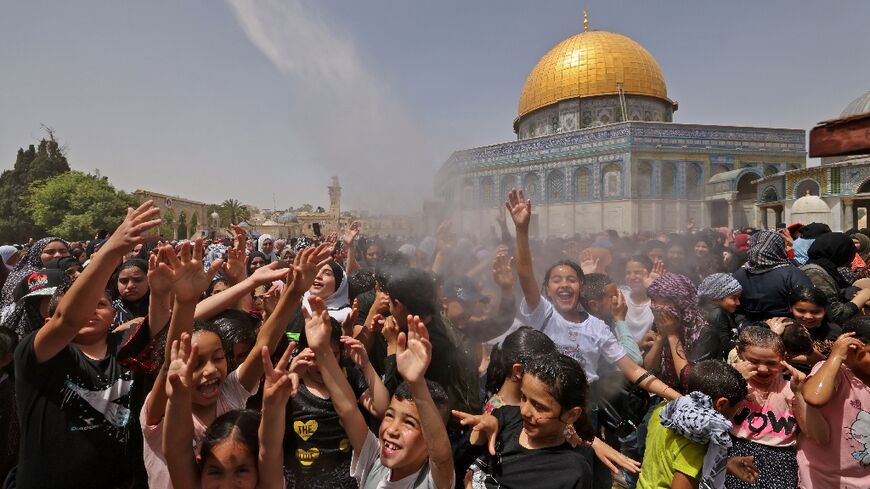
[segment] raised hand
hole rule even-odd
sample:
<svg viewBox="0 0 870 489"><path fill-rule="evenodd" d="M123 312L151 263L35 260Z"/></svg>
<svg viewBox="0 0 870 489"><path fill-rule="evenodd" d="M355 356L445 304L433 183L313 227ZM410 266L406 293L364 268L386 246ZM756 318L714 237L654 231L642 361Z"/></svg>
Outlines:
<svg viewBox="0 0 870 489"><path fill-rule="evenodd" d="M191 335L187 333L183 333L180 340L174 340L171 345L169 362L167 368L167 375L169 382L166 383L166 395L171 398L175 394L188 393L193 387L193 373L197 367L198 351L197 345L191 345Z"/></svg>
<svg viewBox="0 0 870 489"><path fill-rule="evenodd" d="M504 254L498 254L493 262L492 271L494 281L502 290L510 290L513 288L515 281L514 268L514 259Z"/></svg>
<svg viewBox="0 0 870 489"><path fill-rule="evenodd" d="M343 236L343 241L348 247L351 246L354 241L358 235L360 231L361 226L359 221L353 221L348 228L344 231Z"/></svg>
<svg viewBox="0 0 870 489"><path fill-rule="evenodd" d="M807 375L794 368L794 367L784 360L780 362L783 367L789 371L791 375L790 382L790 386L793 393L800 393L803 386L806 380Z"/></svg>
<svg viewBox="0 0 870 489"><path fill-rule="evenodd" d="M240 250L235 248L227 249L227 258L226 265L224 269L224 276L233 284L237 284L246 278L247 270L246 271L245 258L246 258L244 249ZM241 246L245 246L243 242Z"/></svg>
<svg viewBox="0 0 870 489"><path fill-rule="evenodd" d="M316 356L311 348L306 348L294 357L288 370L295 373L300 377L304 376L308 369L313 368L315 365Z"/></svg>
<svg viewBox="0 0 870 489"><path fill-rule="evenodd" d="M455 235L452 231L452 223L448 220L440 223L436 231L437 250L441 252L447 252L451 251L455 244Z"/></svg>
<svg viewBox="0 0 870 489"><path fill-rule="evenodd" d="M362 342L349 336L343 336L339 339L343 345L345 345L348 356L359 367L364 370L369 363L369 360L367 352Z"/></svg>
<svg viewBox="0 0 870 489"><path fill-rule="evenodd" d="M149 257L147 279L151 293L158 295L168 294L172 291L173 279L173 273L168 256L169 253L174 255L174 251L171 246L168 247L160 247L157 254L151 254Z"/></svg>
<svg viewBox="0 0 870 489"><path fill-rule="evenodd" d="M203 238L198 238L193 245L188 241L184 242L178 257L171 253L167 253L167 258L173 271L172 288L178 302L196 302L208 287L216 274L222 267L223 259L215 260L207 273L204 269L203 262Z"/></svg>
<svg viewBox="0 0 870 489"><path fill-rule="evenodd" d="M783 317L775 317L769 319L765 321L772 331L778 335L782 335L786 326L794 323L794 319Z"/></svg>
<svg viewBox="0 0 870 489"><path fill-rule="evenodd" d="M153 205L153 201L148 200L135 209L128 208L126 217L101 248L101 252L108 252L125 254L131 250L138 244L151 240L155 237L146 233L159 226L162 221L159 217L160 209Z"/></svg>
<svg viewBox="0 0 870 489"><path fill-rule="evenodd" d="M380 327L380 331L383 336L385 340L388 344L393 344L397 342L400 329L394 317L390 316L383 320L383 323ZM377 315L375 323L377 323Z"/></svg>
<svg viewBox="0 0 870 489"><path fill-rule="evenodd" d="M530 199L526 199L523 190L514 189L509 192L507 201L505 205L513 220L515 225L518 229L527 230L530 222L532 209L532 204Z"/></svg>
<svg viewBox="0 0 870 489"><path fill-rule="evenodd" d="M475 445L480 445L479 441L486 440L490 455L496 456L496 444L498 437L499 427L497 419L492 414L487 414L475 415L456 410L451 410L452 415L458 418L462 426L470 426L472 430L470 437L470 442Z"/></svg>
<svg viewBox="0 0 870 489"><path fill-rule="evenodd" d="M756 366L750 362L745 360L741 360L734 364L733 365L736 370L738 370L745 380L749 381L759 372Z"/></svg>
<svg viewBox="0 0 870 489"><path fill-rule="evenodd" d="M230 224L228 228L228 232L232 235L233 239L234 245L233 249L240 251L244 253L246 249L246 231L241 227L235 224Z"/></svg>
<svg viewBox="0 0 870 489"><path fill-rule="evenodd" d="M306 308L302 308L305 319L305 331L309 346L316 352L330 350L331 327L331 321L325 303L318 297L312 295L309 299L309 305L311 309L311 313L308 312Z"/></svg>
<svg viewBox="0 0 870 489"><path fill-rule="evenodd" d="M680 324L678 318L670 312L661 308L653 308L653 312L655 325L659 333L664 336L678 336L680 333Z"/></svg>
<svg viewBox="0 0 870 489"><path fill-rule="evenodd" d="M864 348L864 343L854 337L855 333L853 332L848 332L840 335L833 345L828 359L837 358L843 361L847 358L850 352L856 352L859 350Z"/></svg>
<svg viewBox="0 0 870 489"><path fill-rule="evenodd" d="M420 320L419 316L413 316L409 315L407 319L408 327L407 333L399 333L398 338L396 358L397 369L402 377L411 384L424 381L424 377L432 358L432 347L426 327Z"/></svg>
<svg viewBox="0 0 870 489"><path fill-rule="evenodd" d="M355 324L359 314L359 310L360 304L358 299L354 299L352 304L351 311L342 323L342 334L345 336L353 337L353 332L355 328Z"/></svg>
<svg viewBox="0 0 870 489"><path fill-rule="evenodd" d="M271 315L275 310L277 306L281 292L277 286L273 285L273 286L269 288L263 297L263 303L265 315L267 317Z"/></svg>
<svg viewBox="0 0 870 489"><path fill-rule="evenodd" d="M259 268L252 273L251 278L257 285L271 284L272 282L286 278L287 274L287 269L283 269L279 268L280 264L277 260Z"/></svg>
<svg viewBox="0 0 870 489"><path fill-rule="evenodd" d="M599 272L600 258L594 256L591 250L585 249L579 254L581 268L584 274L597 273Z"/></svg>
<svg viewBox="0 0 870 489"><path fill-rule="evenodd" d="M628 308L625 298L621 290L617 290L616 296L612 298L613 303L612 306L612 316L615 321L622 321L626 319Z"/></svg>
<svg viewBox="0 0 870 489"><path fill-rule="evenodd" d="M319 270L331 261L332 245L324 243L318 246L306 248L298 253L294 259L293 267L296 272L296 276L292 282L291 289L298 293L303 293L309 290L315 279Z"/></svg>
<svg viewBox="0 0 870 489"><path fill-rule="evenodd" d="M278 406L285 406L290 397L295 397L299 383L299 375L290 369L290 360L292 353L296 346L296 342L290 342L278 362L273 366L270 355L268 346L263 346L261 353L261 359L263 364L264 374L263 403Z"/></svg>
<svg viewBox="0 0 870 489"><path fill-rule="evenodd" d="M666 271L665 269L664 262L660 260L656 260L653 265L652 269L646 274L643 280L644 287L647 288Z"/></svg>

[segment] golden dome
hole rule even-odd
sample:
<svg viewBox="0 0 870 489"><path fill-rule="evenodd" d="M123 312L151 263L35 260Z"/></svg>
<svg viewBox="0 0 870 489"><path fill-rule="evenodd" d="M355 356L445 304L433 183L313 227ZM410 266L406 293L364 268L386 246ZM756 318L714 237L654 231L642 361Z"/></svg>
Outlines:
<svg viewBox="0 0 870 489"><path fill-rule="evenodd" d="M659 98L674 103L668 98L664 76L655 58L638 43L623 35L604 31L590 31L578 34L561 41L546 53L531 71L522 89L519 104L519 118L537 109L565 100L575 98L618 94L618 84L622 83L625 95L641 95Z"/></svg>

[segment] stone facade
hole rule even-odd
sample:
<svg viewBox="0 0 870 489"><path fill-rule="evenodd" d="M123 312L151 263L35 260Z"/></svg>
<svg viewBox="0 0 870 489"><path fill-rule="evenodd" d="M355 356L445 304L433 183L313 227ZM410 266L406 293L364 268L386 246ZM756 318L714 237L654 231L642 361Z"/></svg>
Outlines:
<svg viewBox="0 0 870 489"><path fill-rule="evenodd" d="M801 130L630 121L454 152L436 176L436 195L443 196L445 213L459 223L465 233L482 234L488 230L511 188L522 188L533 201L532 231L537 237L564 236L614 229L622 233L681 229L690 218L703 225L753 224L759 220L749 205L721 212L716 209L739 195L743 200L754 200L756 191L738 187L766 175L805 167L805 132ZM737 175L712 188L705 184L715 175L745 168L752 176ZM721 196L711 199L710 191Z"/></svg>

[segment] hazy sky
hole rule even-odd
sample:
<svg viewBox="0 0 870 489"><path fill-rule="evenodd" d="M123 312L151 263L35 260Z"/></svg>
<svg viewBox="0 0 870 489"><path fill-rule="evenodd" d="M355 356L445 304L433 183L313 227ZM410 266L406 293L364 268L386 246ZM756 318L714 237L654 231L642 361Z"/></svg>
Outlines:
<svg viewBox="0 0 870 489"><path fill-rule="evenodd" d="M415 209L432 190L431 177L453 150L514 140L511 126L523 82L531 68L550 47L581 29L583 6L589 7L591 28L619 32L641 43L656 57L666 77L669 96L681 103L676 122L810 128L819 121L836 117L849 101L870 89L869 1L754 0L708 1L440 0L436 2L383 0L203 0L135 2L131 1L3 1L0 33L0 170L12 167L17 149L41 138L40 124L51 126L68 149L72 168L100 172L128 192L140 188L214 203L230 197L260 206L327 205L326 187L332 174L342 177L344 207L396 211Z"/></svg>

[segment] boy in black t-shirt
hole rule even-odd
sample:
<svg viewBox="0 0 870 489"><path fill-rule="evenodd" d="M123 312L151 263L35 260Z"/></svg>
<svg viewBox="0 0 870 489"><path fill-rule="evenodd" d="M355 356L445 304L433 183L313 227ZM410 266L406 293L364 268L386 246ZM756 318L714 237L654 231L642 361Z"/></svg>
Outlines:
<svg viewBox="0 0 870 489"><path fill-rule="evenodd" d="M129 487L131 474L127 454L132 448L129 441L133 384L133 373L120 365L122 348L152 333L144 323L121 333L108 333L115 313L105 289L115 267L133 246L146 240L145 233L159 225L159 210L149 201L134 210L128 210L127 217L78 278L55 304L55 310L42 328L22 339L15 352L17 405L21 427L21 446L15 486L22 489L41 487L64 488L104 488Z"/></svg>

